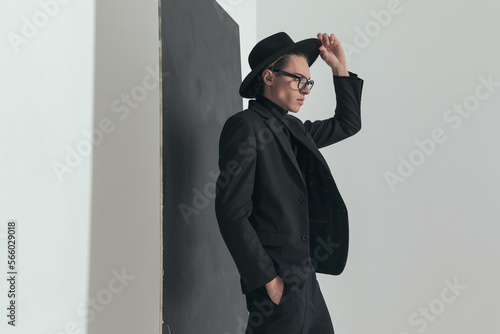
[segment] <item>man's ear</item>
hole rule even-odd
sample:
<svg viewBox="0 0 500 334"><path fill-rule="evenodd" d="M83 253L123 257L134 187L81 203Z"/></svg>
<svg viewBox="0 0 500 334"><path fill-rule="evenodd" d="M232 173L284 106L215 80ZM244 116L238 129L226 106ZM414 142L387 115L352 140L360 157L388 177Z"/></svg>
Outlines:
<svg viewBox="0 0 500 334"><path fill-rule="evenodd" d="M273 83L273 75L271 71L272 70L266 69L262 74L262 78L264 83L267 85L272 85Z"/></svg>

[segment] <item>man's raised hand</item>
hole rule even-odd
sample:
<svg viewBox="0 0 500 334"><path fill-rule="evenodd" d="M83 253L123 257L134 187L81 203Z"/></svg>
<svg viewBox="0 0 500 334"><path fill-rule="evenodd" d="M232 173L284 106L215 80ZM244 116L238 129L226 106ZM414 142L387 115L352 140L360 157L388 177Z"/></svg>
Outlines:
<svg viewBox="0 0 500 334"><path fill-rule="evenodd" d="M324 33L318 33L317 38L322 42L322 46L319 47L320 53L321 58L331 67L334 75L345 76L349 76L346 65L346 57L343 49L339 41L333 33L329 36L328 34Z"/></svg>

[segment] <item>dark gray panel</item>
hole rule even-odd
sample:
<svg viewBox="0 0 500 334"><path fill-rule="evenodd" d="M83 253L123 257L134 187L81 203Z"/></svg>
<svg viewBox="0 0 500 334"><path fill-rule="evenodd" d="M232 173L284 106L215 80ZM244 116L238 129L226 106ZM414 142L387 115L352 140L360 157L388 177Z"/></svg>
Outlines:
<svg viewBox="0 0 500 334"><path fill-rule="evenodd" d="M244 297L241 293L238 273L219 231L214 211L215 178L218 171L218 140L224 121L231 115L242 109L242 101L238 94L241 75L238 26L215 1L193 0L163 0L161 5L162 33L163 95L163 183L164 202L163 217L164 273L163 296L163 333L186 334L197 333L218 334L243 332L247 317Z"/></svg>

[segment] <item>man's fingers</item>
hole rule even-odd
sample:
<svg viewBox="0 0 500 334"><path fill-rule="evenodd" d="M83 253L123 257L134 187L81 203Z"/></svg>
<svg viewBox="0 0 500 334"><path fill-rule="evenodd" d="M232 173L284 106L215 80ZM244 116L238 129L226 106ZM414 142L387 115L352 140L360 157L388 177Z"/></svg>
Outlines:
<svg viewBox="0 0 500 334"><path fill-rule="evenodd" d="M324 44L328 45L330 44L330 40L328 34L324 33L323 36L324 42L327 42Z"/></svg>
<svg viewBox="0 0 500 334"><path fill-rule="evenodd" d="M338 43L338 39L337 38L333 33L329 35L326 33L322 33L320 32L317 34L317 38L320 39L323 45L324 46L335 45Z"/></svg>
<svg viewBox="0 0 500 334"><path fill-rule="evenodd" d="M317 35L318 39L320 39L322 41L323 45L328 45L329 43L329 39L328 34L319 32Z"/></svg>
<svg viewBox="0 0 500 334"><path fill-rule="evenodd" d="M327 45L327 43L324 37L324 33L323 35L320 31L317 35L317 38L321 41L323 46L326 45Z"/></svg>

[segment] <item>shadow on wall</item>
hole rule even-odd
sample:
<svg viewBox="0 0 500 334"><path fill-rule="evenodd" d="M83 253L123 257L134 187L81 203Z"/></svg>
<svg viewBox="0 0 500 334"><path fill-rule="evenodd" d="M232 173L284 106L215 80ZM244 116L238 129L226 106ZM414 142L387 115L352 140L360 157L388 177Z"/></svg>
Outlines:
<svg viewBox="0 0 500 334"><path fill-rule="evenodd" d="M161 251L160 226L161 203L160 108L158 30L158 4L153 2L111 0L95 2L95 46L94 129L92 136L95 145L92 164L91 250L89 267L88 326L87 334L108 333L158 333L160 329Z"/></svg>

